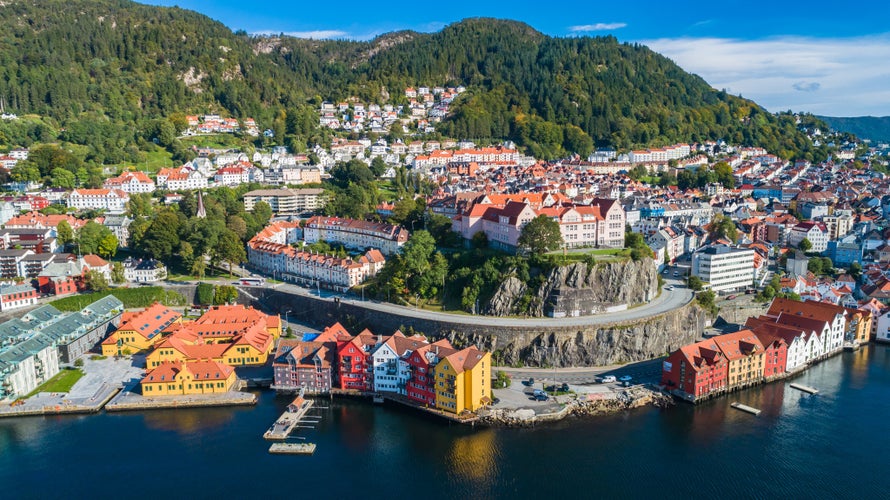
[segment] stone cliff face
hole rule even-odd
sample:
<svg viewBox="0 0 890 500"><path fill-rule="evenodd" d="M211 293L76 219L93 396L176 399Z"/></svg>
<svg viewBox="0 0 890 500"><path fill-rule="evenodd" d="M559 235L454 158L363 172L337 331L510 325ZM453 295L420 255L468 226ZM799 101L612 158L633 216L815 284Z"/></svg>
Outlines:
<svg viewBox="0 0 890 500"><path fill-rule="evenodd" d="M580 316L600 313L616 308L630 307L649 301L658 294L658 278L656 266L651 259L636 261L606 263L590 266L582 262L555 268L548 275L532 300L528 301L527 311L517 310L528 288L516 278L509 278L502 283L484 309L485 314L500 316L527 314L534 317L549 316L553 317Z"/></svg>
<svg viewBox="0 0 890 500"><path fill-rule="evenodd" d="M513 329L453 329L444 334L456 346L476 345L483 349L492 351L494 358L499 365L541 366L599 366L645 360L666 354L696 340L704 330L709 320L708 314L693 303L681 308L652 318L629 324L621 324L579 328L525 330Z"/></svg>
<svg viewBox="0 0 890 500"><path fill-rule="evenodd" d="M300 296L273 289L249 290L260 300L251 300L245 296L239 297L269 313L290 314L291 321L303 321L321 329L339 321L355 333L367 327L373 332L387 335L398 329L410 328L434 339L447 338L457 347L473 345L492 352L497 364L533 366L597 366L650 359L671 352L701 336L710 319L707 313L692 303L669 312L631 323L597 325L587 327L497 326L482 326L459 323L460 317L455 318L455 322L430 320L414 317L408 311L403 315L368 310L355 303L323 301L311 296Z"/></svg>

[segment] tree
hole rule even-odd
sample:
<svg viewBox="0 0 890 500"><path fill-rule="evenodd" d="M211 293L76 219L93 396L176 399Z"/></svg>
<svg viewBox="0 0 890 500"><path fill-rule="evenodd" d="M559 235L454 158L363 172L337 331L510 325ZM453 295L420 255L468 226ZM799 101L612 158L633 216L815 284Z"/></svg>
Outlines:
<svg viewBox="0 0 890 500"><path fill-rule="evenodd" d="M630 231L625 232L625 248L630 249L630 256L633 261L638 261L644 258L654 258L654 253L650 247L646 244L645 240L641 234Z"/></svg>
<svg viewBox="0 0 890 500"><path fill-rule="evenodd" d="M104 258L113 258L117 251L119 243L117 238L114 234L109 232L109 233L103 236L99 241L97 251L98 255Z"/></svg>
<svg viewBox="0 0 890 500"><path fill-rule="evenodd" d="M810 251L812 248L812 243L806 238L805 238L799 243L798 247L801 251L805 253Z"/></svg>
<svg viewBox="0 0 890 500"><path fill-rule="evenodd" d="M862 273L862 265L857 262L852 262L848 269L848 273L853 279L858 281Z"/></svg>
<svg viewBox="0 0 890 500"><path fill-rule="evenodd" d="M703 282L698 276L690 275L687 280L687 284L689 288L695 291L700 291L703 287Z"/></svg>
<svg viewBox="0 0 890 500"><path fill-rule="evenodd" d="M272 210L269 204L265 202L261 201L255 204L252 212L255 219L258 225L264 228L268 223L271 218L272 214Z"/></svg>
<svg viewBox="0 0 890 500"><path fill-rule="evenodd" d="M89 270L85 277L85 283L88 289L95 292L105 291L108 287L108 283L104 274L97 270Z"/></svg>
<svg viewBox="0 0 890 500"><path fill-rule="evenodd" d="M199 255L194 261L191 266L190 271L191 275L197 278L201 279L205 276L206 266L206 257L203 255Z"/></svg>
<svg viewBox="0 0 890 500"><path fill-rule="evenodd" d="M180 226L180 221L176 214L170 209L166 209L157 215L151 223L146 231L141 243L141 251L159 260L165 261L169 260L175 250L179 248L180 240L178 234L178 230Z"/></svg>
<svg viewBox="0 0 890 500"><path fill-rule="evenodd" d="M738 230L734 221L730 218L717 213L711 221L711 229L713 232L715 238L728 240L732 243L736 242L738 238Z"/></svg>
<svg viewBox="0 0 890 500"><path fill-rule="evenodd" d="M735 187L735 179L733 175L732 167L727 163L722 161L715 164L713 168L717 178L717 180L724 188L731 189Z"/></svg>
<svg viewBox="0 0 890 500"><path fill-rule="evenodd" d="M196 291L196 303L200 305L208 305L213 304L215 297L215 286L209 283L198 283Z"/></svg>
<svg viewBox="0 0 890 500"><path fill-rule="evenodd" d="M239 239L244 240L247 234L247 226L245 220L241 217L237 215L233 215L228 217L226 227L237 235Z"/></svg>
<svg viewBox="0 0 890 500"><path fill-rule="evenodd" d="M542 254L552 250L558 249L563 243L559 223L552 218L545 215L539 215L527 223L522 229L516 245L532 254Z"/></svg>
<svg viewBox="0 0 890 500"><path fill-rule="evenodd" d="M51 185L54 187L72 189L76 187L76 177L71 171L61 168L54 168L51 173Z"/></svg>
<svg viewBox="0 0 890 500"><path fill-rule="evenodd" d="M232 272L232 264L239 264L246 260L245 248L240 239L233 231L226 229L219 238L219 243L213 250L218 260L229 264L229 273L231 278Z"/></svg>
<svg viewBox="0 0 890 500"><path fill-rule="evenodd" d="M238 296L238 291L234 286L226 285L217 286L214 295L214 305L221 305L231 303L236 301Z"/></svg>
<svg viewBox="0 0 890 500"><path fill-rule="evenodd" d="M187 241L181 241L180 244L179 256L181 260L182 264L185 269L189 269L193 263L194 257L194 250L191 244Z"/></svg>
<svg viewBox="0 0 890 500"><path fill-rule="evenodd" d="M113 238L113 233L106 227L93 221L89 221L78 231L76 241L78 248L78 253L83 254L98 254L101 242L110 234ZM115 248L117 243L115 238Z"/></svg>
<svg viewBox="0 0 890 500"><path fill-rule="evenodd" d="M57 234L57 240L60 246L64 246L74 241L74 236L72 228L70 224L65 220L63 220L58 223L56 230Z"/></svg>
<svg viewBox="0 0 890 500"><path fill-rule="evenodd" d="M153 208L150 193L134 193L130 195L130 199L127 205L128 214L132 217L150 217L153 212Z"/></svg>
<svg viewBox="0 0 890 500"><path fill-rule="evenodd" d="M120 284L126 282L125 276L125 272L122 263L118 262L114 262L112 265L112 281L116 284Z"/></svg>
<svg viewBox="0 0 890 500"><path fill-rule="evenodd" d="M480 230L473 234L471 238L471 244L472 248L477 249L482 249L487 247L489 243L487 234L483 231Z"/></svg>

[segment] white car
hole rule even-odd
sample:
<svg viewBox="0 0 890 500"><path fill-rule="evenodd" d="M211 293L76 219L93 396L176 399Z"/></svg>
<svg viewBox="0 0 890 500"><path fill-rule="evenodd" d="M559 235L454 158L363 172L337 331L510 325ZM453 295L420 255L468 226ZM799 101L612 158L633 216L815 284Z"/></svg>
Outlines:
<svg viewBox="0 0 890 500"><path fill-rule="evenodd" d="M669 285L665 287L665 290L670 291L674 289L675 288L671 285Z"/></svg>
<svg viewBox="0 0 890 500"><path fill-rule="evenodd" d="M608 375L610 376L606 376L602 377L601 383L612 383L616 382L616 377L614 376Z"/></svg>

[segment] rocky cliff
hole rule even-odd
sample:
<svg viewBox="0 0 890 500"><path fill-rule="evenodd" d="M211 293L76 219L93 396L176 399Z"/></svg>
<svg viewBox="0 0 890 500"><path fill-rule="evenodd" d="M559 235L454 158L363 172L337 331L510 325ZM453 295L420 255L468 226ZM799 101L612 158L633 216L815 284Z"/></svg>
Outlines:
<svg viewBox="0 0 890 500"><path fill-rule="evenodd" d="M476 345L483 349L492 351L497 364L524 366L555 366L559 367L576 366L600 366L645 360L666 354L696 340L710 321L708 314L692 302L682 308L634 323L585 327L581 328L491 329L470 328L452 329L443 333L456 346Z"/></svg>
<svg viewBox="0 0 890 500"><path fill-rule="evenodd" d="M256 300L243 299L271 313L289 313L291 321L303 321L321 329L339 321L352 331L357 332L367 328L376 333L389 334L400 328L424 333L434 339L447 338L457 347L473 345L492 352L498 364L523 366L596 366L645 360L671 352L701 336L711 319L705 311L691 303L671 311L634 322L572 327L549 327L531 324L527 326L484 326L461 323L461 316L455 316L454 321L439 321L414 317L409 310L403 315L366 309L358 302L346 301L334 302L304 295L296 295L274 289L251 289L250 293L259 295Z"/></svg>
<svg viewBox="0 0 890 500"><path fill-rule="evenodd" d="M629 307L649 301L658 294L658 278L656 266L650 258L636 262L632 261L604 263L590 266L583 262L557 267L550 271L537 291L532 289L530 298L528 287L515 277L507 278L497 289L483 310L487 314L497 316L519 315L560 317L596 314L619 308Z"/></svg>

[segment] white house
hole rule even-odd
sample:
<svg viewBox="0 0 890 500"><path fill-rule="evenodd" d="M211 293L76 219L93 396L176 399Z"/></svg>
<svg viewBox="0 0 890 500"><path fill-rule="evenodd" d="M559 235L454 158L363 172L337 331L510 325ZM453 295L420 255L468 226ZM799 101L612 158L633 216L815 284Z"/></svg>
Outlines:
<svg viewBox="0 0 890 500"><path fill-rule="evenodd" d="M820 222L801 222L793 227L790 232L789 239L789 244L794 247L798 247L805 238L812 244L811 252L820 253L826 251L829 238L829 232L825 224Z"/></svg>
<svg viewBox="0 0 890 500"><path fill-rule="evenodd" d="M123 213L129 200L129 195L125 192L118 189L75 189L69 195L67 201L67 206L78 209L100 209L116 214Z"/></svg>

